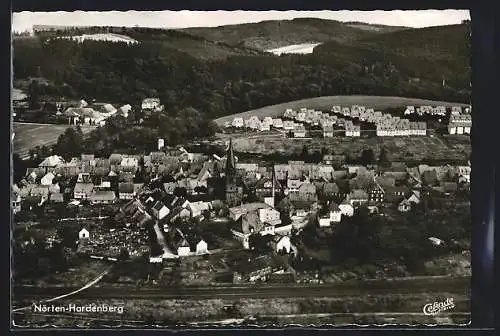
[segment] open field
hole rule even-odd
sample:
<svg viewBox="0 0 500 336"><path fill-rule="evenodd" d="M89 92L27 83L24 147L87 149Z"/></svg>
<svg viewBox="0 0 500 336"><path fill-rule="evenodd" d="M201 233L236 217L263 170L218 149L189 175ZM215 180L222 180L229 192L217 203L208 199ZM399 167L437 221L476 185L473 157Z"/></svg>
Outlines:
<svg viewBox="0 0 500 336"><path fill-rule="evenodd" d="M439 105L448 106L460 106L465 107L467 104L427 100L414 98L375 96L369 96L353 95L351 96L330 96L318 97L294 101L275 105L267 106L262 108L219 118L214 120L219 125L224 125L225 122L231 121L236 117L240 117L247 118L255 115L262 119L267 116L276 117L282 115L287 108L297 109L303 107L321 110L331 110L333 105L349 106L356 105L364 105L371 108L378 109L382 109L407 106L412 105L416 106L429 105L434 106Z"/></svg>
<svg viewBox="0 0 500 336"><path fill-rule="evenodd" d="M29 155L29 150L37 146L50 145L55 144L60 134L62 134L70 126L68 125L42 124L30 123L23 123L13 122L13 131L15 135L13 143L13 152L19 154L23 159ZM93 126L81 126L83 133L86 134L96 128Z"/></svg>
<svg viewBox="0 0 500 336"><path fill-rule="evenodd" d="M448 136L442 137L437 135L433 136L393 137L348 137L342 136L330 138L308 138L304 139L286 138L279 134L264 134L260 136L258 134L240 135L232 137L235 151L257 154L268 154L279 152L286 154L300 154L305 145L311 154L316 151L320 151L324 148L331 152L344 153L348 155L359 156L364 149L372 148L377 156L383 145L393 160L413 161L426 160L462 161L467 159L471 152L471 145L469 136ZM221 135L220 138L227 141L228 135Z"/></svg>

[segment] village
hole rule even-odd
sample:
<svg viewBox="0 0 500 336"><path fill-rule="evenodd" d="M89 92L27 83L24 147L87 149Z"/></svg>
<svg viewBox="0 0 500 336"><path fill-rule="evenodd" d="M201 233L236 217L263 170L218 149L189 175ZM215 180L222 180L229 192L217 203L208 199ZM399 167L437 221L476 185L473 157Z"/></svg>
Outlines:
<svg viewBox="0 0 500 336"><path fill-rule="evenodd" d="M328 112L303 107L298 110L287 108L281 118L273 118L269 116L261 120L256 116L251 116L247 119L240 117L235 117L232 122L226 122L225 127L227 131L247 130L261 132L268 131L272 129L284 132L291 138L304 138L311 136L330 138L335 136L358 137L362 135L383 137L392 136L426 136L428 127L425 121L417 121L424 116L434 118L440 123L447 123L448 134L470 134L471 126L471 107L463 108L459 106L453 106L448 109L444 106L424 106L418 107L408 106L400 111L401 116L396 116L359 105L354 105L350 107L336 105Z"/></svg>
<svg viewBox="0 0 500 336"><path fill-rule="evenodd" d="M327 234L360 211L368 211L371 216L388 216L392 213L404 213L433 197L452 198L457 194L467 194L470 190L470 164L461 166L432 166L424 164L410 167L403 162L390 162L367 164L347 164L343 155L324 155L321 163L290 161L286 164L245 162L238 160L229 139L225 156L189 152L182 147L166 148L163 139L159 139L157 150L146 155L112 154L108 157L96 157L92 154L85 154L67 161L55 155L46 158L36 167L29 168L21 182L13 186L13 210L20 225L24 218L36 213L43 218L56 211L60 216L48 224L46 240L52 245L61 240L54 233L54 228L66 221L73 224L76 254L108 261L128 259L149 263L158 271L156 282L171 284L182 273L182 279L189 284L244 283L259 281L324 282L315 271L297 271L292 265L309 262L304 257L301 234L310 228ZM144 102L150 109L160 108L158 99ZM430 236L428 241L437 246L445 242L439 238ZM60 218L67 208L76 209L66 218ZM295 112L286 110L284 115L292 117ZM304 115L299 113L292 118L302 119ZM327 114L321 114L320 122L324 122Z"/></svg>

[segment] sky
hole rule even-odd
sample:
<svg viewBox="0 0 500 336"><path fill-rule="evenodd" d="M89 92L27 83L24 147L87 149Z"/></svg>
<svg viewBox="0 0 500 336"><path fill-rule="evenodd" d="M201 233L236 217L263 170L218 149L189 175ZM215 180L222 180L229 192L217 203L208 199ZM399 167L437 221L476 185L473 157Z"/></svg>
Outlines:
<svg viewBox="0 0 500 336"><path fill-rule="evenodd" d="M89 26L136 26L162 28L211 27L225 25L257 22L268 20L283 20L304 17L309 17L345 21L356 21L383 25L412 27L416 28L443 25L456 24L466 19L470 19L469 10L440 10L376 11L349 11L344 11L133 11L85 12L81 11L69 12L23 12L13 13L12 22L12 30L16 32L31 30L33 25Z"/></svg>

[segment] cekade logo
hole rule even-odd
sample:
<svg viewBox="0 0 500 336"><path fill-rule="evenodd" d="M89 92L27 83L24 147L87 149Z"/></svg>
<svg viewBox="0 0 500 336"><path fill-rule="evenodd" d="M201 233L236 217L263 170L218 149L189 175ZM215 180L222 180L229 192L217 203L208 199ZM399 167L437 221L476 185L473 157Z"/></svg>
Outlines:
<svg viewBox="0 0 500 336"><path fill-rule="evenodd" d="M436 315L443 311L449 310L455 308L455 306L453 298L448 298L444 301L440 302L435 302L426 304L423 308L423 311L425 315Z"/></svg>

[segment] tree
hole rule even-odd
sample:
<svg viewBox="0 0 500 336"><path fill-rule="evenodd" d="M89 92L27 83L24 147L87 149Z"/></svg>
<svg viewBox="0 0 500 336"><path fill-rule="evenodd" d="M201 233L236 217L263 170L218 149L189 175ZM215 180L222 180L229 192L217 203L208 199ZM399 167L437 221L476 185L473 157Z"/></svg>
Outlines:
<svg viewBox="0 0 500 336"><path fill-rule="evenodd" d="M309 155L309 151L307 146L305 145L304 144L302 150L301 154L301 158L304 162L305 161L308 159Z"/></svg>
<svg viewBox="0 0 500 336"><path fill-rule="evenodd" d="M35 110L40 108L39 100L40 98L40 86L38 82L37 81L33 81L29 84L28 89L28 98L27 96L29 107L30 109Z"/></svg>
<svg viewBox="0 0 500 336"><path fill-rule="evenodd" d="M69 127L64 133L60 135L56 144L54 147L54 152L59 155L68 160L73 157L80 156L84 151L83 139L83 135L81 130L78 126L76 129Z"/></svg>
<svg viewBox="0 0 500 336"><path fill-rule="evenodd" d="M29 162L26 162L26 160L21 159L19 155L15 152L12 156L13 174L13 181L14 183L18 183L22 178L25 174L26 171L29 166Z"/></svg>
<svg viewBox="0 0 500 336"><path fill-rule="evenodd" d="M391 164L390 163L387 152L385 148L386 147L382 147L380 152L379 157L378 163L383 167L387 167Z"/></svg>
<svg viewBox="0 0 500 336"><path fill-rule="evenodd" d="M130 256L129 257L129 252L126 248L122 248L118 257L119 262L120 261L124 261L129 260Z"/></svg>
<svg viewBox="0 0 500 336"><path fill-rule="evenodd" d="M361 158L361 163L365 165L369 165L375 163L376 159L375 160L375 155L373 149L369 148L371 149L365 149L362 151Z"/></svg>

